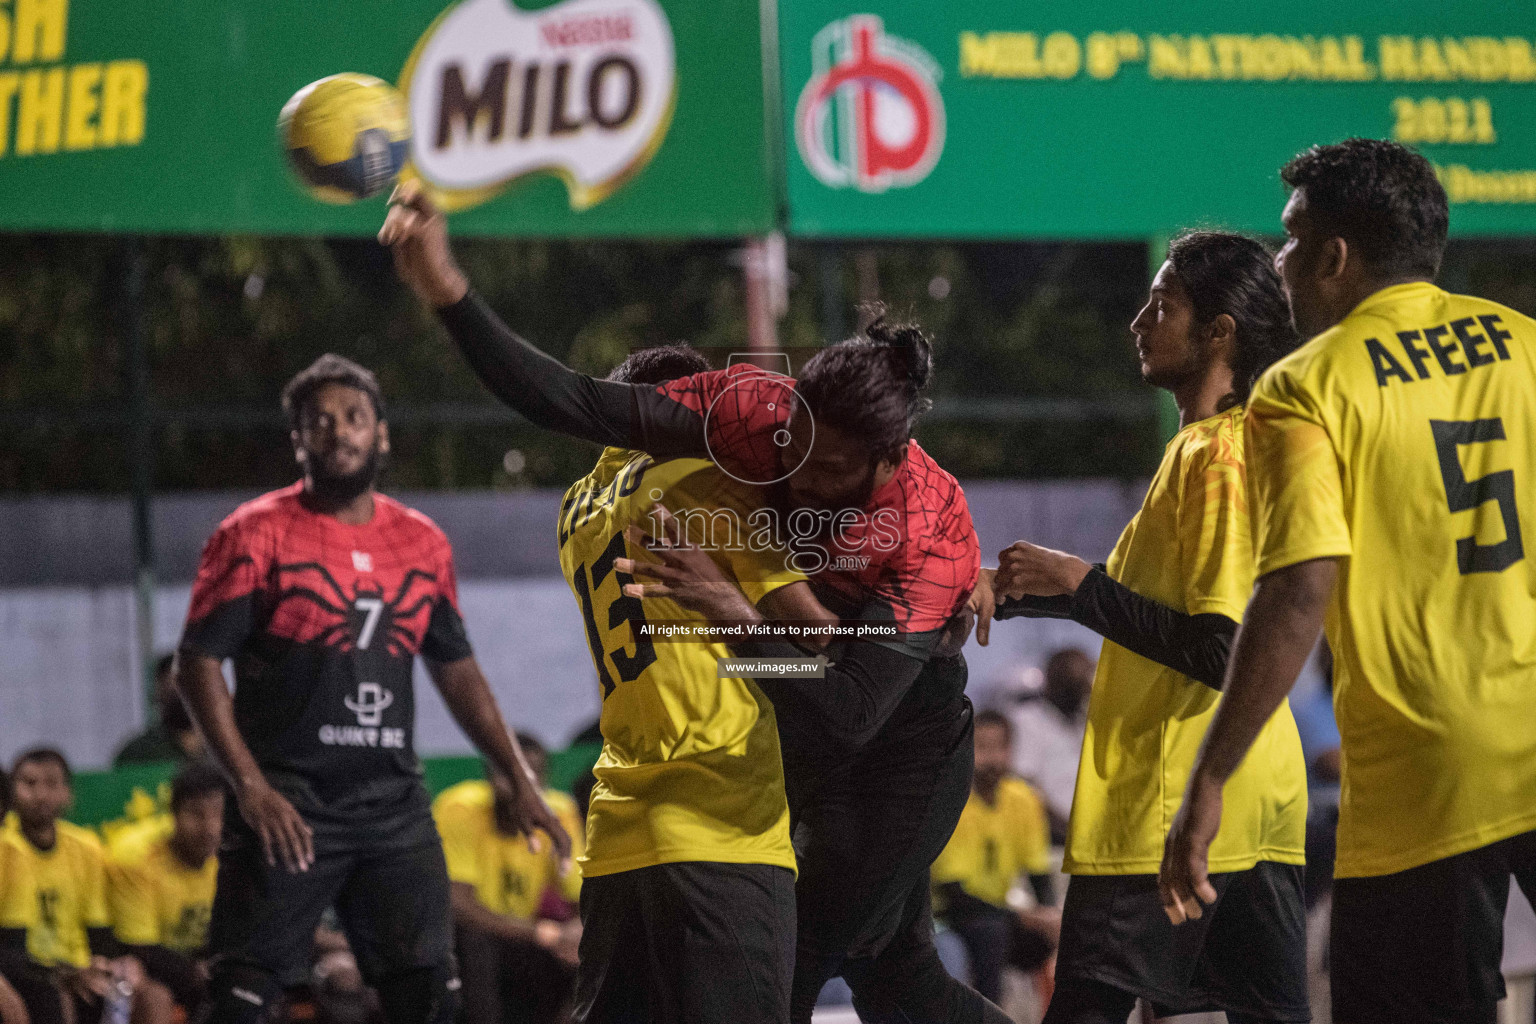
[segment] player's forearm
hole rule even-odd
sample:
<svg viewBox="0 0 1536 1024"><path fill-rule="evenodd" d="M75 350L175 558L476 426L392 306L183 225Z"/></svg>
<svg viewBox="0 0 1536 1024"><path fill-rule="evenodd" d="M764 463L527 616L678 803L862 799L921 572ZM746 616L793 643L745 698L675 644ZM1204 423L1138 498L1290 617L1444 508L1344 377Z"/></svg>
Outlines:
<svg viewBox="0 0 1536 1024"><path fill-rule="evenodd" d="M1135 592L1096 568L1085 576L1071 598L1070 617L1115 643L1219 691L1223 683L1238 623L1218 613L1189 615Z"/></svg>
<svg viewBox="0 0 1536 1024"><path fill-rule="evenodd" d="M471 657L443 664L428 663L429 671L450 713L477 749L481 751L504 776L516 784L525 783L532 785L530 772L515 739L508 730L487 682L475 659Z"/></svg>
<svg viewBox="0 0 1536 1024"><path fill-rule="evenodd" d="M511 331L473 290L457 302L438 310L438 314L472 369L489 390L510 407L539 426L606 445L629 447L632 398L630 385L598 380L570 369Z"/></svg>
<svg viewBox="0 0 1536 1024"><path fill-rule="evenodd" d="M240 734L234 713L234 706L223 676L221 663L218 659L183 648L178 654L177 687L190 716L215 760L231 781L237 792L264 781L260 768Z"/></svg>
<svg viewBox="0 0 1536 1024"><path fill-rule="evenodd" d="M1225 684L1225 694L1210 727L1195 767L1195 773L1223 783L1234 773L1263 728L1289 692L1317 640L1337 573L1337 563L1331 559L1318 559L1278 570L1260 578L1236 641Z"/></svg>
<svg viewBox="0 0 1536 1024"><path fill-rule="evenodd" d="M857 641L837 646L822 678L785 678L765 672L752 678L770 699L781 717L792 714L810 715L819 732L835 744L856 749L871 741L906 695L924 666L923 661L872 642ZM806 653L787 641L749 640L730 644L732 653L739 657L759 659L806 659Z"/></svg>

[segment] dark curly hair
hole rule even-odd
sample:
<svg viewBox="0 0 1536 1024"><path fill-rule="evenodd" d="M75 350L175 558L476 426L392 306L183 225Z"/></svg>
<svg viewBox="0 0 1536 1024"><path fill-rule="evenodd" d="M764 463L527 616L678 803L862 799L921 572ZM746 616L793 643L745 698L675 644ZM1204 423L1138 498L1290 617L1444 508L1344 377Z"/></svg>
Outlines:
<svg viewBox="0 0 1536 1024"><path fill-rule="evenodd" d="M1383 140L1351 138L1334 145L1314 146L1292 159L1280 172L1282 181L1292 190L1305 189L1307 208L1318 223L1357 250L1365 263L1381 277L1433 277L1438 273L1448 234L1448 200L1429 160L1407 146Z"/></svg>
<svg viewBox="0 0 1536 1024"><path fill-rule="evenodd" d="M872 318L867 327L852 337L818 352L806 363L797 380L796 390L814 414L818 425L827 425L865 441L874 460L901 461L917 418L932 407L925 393L933 372L932 340L916 325L889 320L883 305L867 304L861 311Z"/></svg>
<svg viewBox="0 0 1536 1024"><path fill-rule="evenodd" d="M381 389L376 377L372 372L354 361L332 353L326 353L288 382L281 395L281 406L292 430L298 430L306 403L325 385L335 383L354 388L367 395L378 418L384 420L384 403Z"/></svg>
<svg viewBox="0 0 1536 1024"><path fill-rule="evenodd" d="M1233 392L1222 401L1222 409L1245 403L1260 374L1276 361L1296 348L1300 343L1271 253L1259 241L1237 234L1213 231L1191 231L1175 237L1169 244L1167 259L1172 272L1190 299L1196 322L1203 326L1223 314L1231 316L1236 325L1233 361Z"/></svg>
<svg viewBox="0 0 1536 1024"><path fill-rule="evenodd" d="M205 761L194 761L185 766L173 779L171 786L170 807L173 813L192 800L225 792L224 776L210 763Z"/></svg>
<svg viewBox="0 0 1536 1024"><path fill-rule="evenodd" d="M609 373L607 379L612 382L640 385L658 385L676 379L707 371L711 368L706 358L686 343L667 344L636 350Z"/></svg>

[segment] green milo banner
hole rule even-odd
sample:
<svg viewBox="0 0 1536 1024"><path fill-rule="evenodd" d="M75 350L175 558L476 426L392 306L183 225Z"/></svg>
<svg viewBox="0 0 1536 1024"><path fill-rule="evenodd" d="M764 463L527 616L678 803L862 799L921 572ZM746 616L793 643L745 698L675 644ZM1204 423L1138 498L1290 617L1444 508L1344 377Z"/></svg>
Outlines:
<svg viewBox="0 0 1536 1024"><path fill-rule="evenodd" d="M1485 0L1401 0L1325 5L1253 0L1145 5L1097 0L1045 5L993 0L796 0L779 7L791 231L802 236L1141 238L1200 223L1276 234L1284 196L1276 170L1301 148L1354 135L1396 139L1419 147L1438 167L1452 204L1452 232L1462 235L1498 235L1536 231L1536 24L1528 8Z"/></svg>
<svg viewBox="0 0 1536 1024"><path fill-rule="evenodd" d="M366 234L378 230L383 199L347 206L321 204L295 186L277 141L275 120L286 99L307 82L342 71L369 73L402 87L413 118L411 166L457 210L455 230L466 234L624 236L741 236L771 229L777 204L764 113L760 15L757 0L460 0L205 0L183 3L143 0L0 0L0 229L183 233Z"/></svg>

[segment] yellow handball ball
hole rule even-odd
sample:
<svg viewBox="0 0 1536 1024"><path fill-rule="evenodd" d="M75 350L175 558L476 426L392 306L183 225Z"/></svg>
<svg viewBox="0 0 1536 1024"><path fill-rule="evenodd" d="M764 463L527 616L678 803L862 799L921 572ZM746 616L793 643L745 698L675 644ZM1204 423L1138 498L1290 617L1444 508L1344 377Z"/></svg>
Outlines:
<svg viewBox="0 0 1536 1024"><path fill-rule="evenodd" d="M329 203L344 204L374 196L392 185L407 159L411 135L407 105L401 94L389 83L365 74L343 73L323 78L300 89L283 107L278 122L279 137L295 173L311 196Z"/></svg>

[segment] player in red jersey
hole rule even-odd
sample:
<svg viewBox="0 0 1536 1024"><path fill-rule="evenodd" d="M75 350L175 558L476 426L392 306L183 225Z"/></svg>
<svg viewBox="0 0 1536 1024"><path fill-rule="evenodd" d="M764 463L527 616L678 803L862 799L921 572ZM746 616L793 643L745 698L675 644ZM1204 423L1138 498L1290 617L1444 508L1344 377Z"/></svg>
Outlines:
<svg viewBox="0 0 1536 1024"><path fill-rule="evenodd" d="M815 356L798 381L743 364L658 386L632 386L576 374L511 333L472 291L451 257L443 218L419 190L403 186L379 237L394 248L398 270L415 292L435 308L483 382L513 408L540 425L608 445L645 451L655 457L709 457L737 479L762 485L827 608L847 619L892 623L898 633L889 639L850 642L834 648L824 681L760 677L754 681L776 702L800 874L796 889L799 932L791 1019L806 1022L824 981L841 973L850 983L863 1020L1006 1021L996 1008L947 976L933 947L927 868L946 843L968 796L973 755L971 706L964 695L966 670L958 651L970 626L965 606L979 570L979 547L962 490L910 437L931 369L931 351L922 333L883 322ZM805 656L794 644L758 640L738 645L750 656Z"/></svg>
<svg viewBox="0 0 1536 1024"><path fill-rule="evenodd" d="M284 990L305 980L315 926L326 907L336 906L365 977L377 988L391 1024L449 1024L459 1003L449 925L449 882L413 745L413 661L419 653L454 717L500 772L518 783L519 828L546 832L565 856L570 841L538 791L475 660L459 613L451 550L443 533L428 518L373 490L389 444L381 393L371 371L329 354L293 379L282 394L303 481L244 504L219 526L203 553L179 654L178 684L194 720L234 788L209 934L215 962L209 1020L229 1024L275 1021ZM236 689L231 699L220 666L234 658Z"/></svg>

